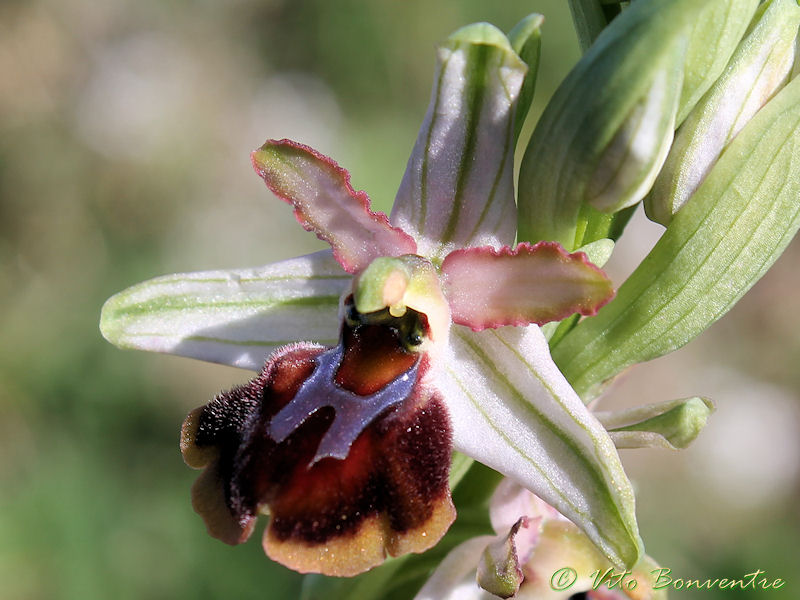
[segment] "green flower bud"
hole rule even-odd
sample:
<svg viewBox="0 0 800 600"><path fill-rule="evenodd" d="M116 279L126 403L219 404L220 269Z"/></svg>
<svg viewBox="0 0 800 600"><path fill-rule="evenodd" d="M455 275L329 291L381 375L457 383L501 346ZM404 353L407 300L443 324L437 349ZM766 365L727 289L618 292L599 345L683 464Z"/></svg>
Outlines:
<svg viewBox="0 0 800 600"><path fill-rule="evenodd" d="M678 131L668 157L645 204L649 218L666 226L698 187L729 143L753 116L788 80L795 57L797 31L800 24L800 7L795 0L774 0L762 6L747 36L742 40L723 74L695 107Z"/></svg>
<svg viewBox="0 0 800 600"><path fill-rule="evenodd" d="M524 576L515 540L520 528L529 526L527 517L521 517L512 527L508 535L488 545L482 554L477 569L477 581L479 586L490 593L501 598L510 598L517 594L523 581Z"/></svg>
<svg viewBox="0 0 800 600"><path fill-rule="evenodd" d="M800 78L788 84L750 120L722 155L689 202L676 215L650 253L618 290L617 297L590 319L584 319L553 348L552 357L579 394L588 399L598 392L602 384L630 365L662 356L686 344L727 312L778 258L800 227L797 199L800 194L800 155L796 149L800 128Z"/></svg>
<svg viewBox="0 0 800 600"><path fill-rule="evenodd" d="M681 124L699 100L711 87L723 71L741 39L747 30L759 5L759 0L730 0L710 3L708 10L693 26L686 54L683 83L676 123Z"/></svg>
<svg viewBox="0 0 800 600"><path fill-rule="evenodd" d="M594 210L593 218L603 218L598 211L613 213L635 204L647 194L669 150L678 115L712 83L734 49L730 39L740 34L754 0L717 0L702 2L691 0L638 0L614 19L559 87L536 127L521 164L519 186L519 240L557 240L570 250L591 241L583 234L594 229L590 224L579 227L582 212Z"/></svg>
<svg viewBox="0 0 800 600"><path fill-rule="evenodd" d="M611 412L595 412L595 415L608 430L617 447L624 448L658 447L670 449L684 449L691 443L705 426L708 418L715 408L711 400L695 397L690 399L670 401Z"/></svg>

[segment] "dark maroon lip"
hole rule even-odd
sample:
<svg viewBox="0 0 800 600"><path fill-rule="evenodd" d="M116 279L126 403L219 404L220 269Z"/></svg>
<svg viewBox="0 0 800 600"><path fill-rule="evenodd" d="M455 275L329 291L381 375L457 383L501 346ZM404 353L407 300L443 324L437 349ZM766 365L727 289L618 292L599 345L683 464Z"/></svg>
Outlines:
<svg viewBox="0 0 800 600"><path fill-rule="evenodd" d="M339 344L330 348L298 344L276 352L258 375L248 383L220 394L200 411L192 443L198 447L214 447L217 451L200 480L194 491L195 506L213 533L221 530L227 543L240 543L249 537L258 514L267 506L271 516L265 540L269 537L269 547L285 544L306 548L328 544L363 544L362 535L382 536L379 541L390 555L395 547L424 549L444 534L454 515L448 482L452 443L449 415L439 394L423 381L429 369L428 356L408 350L401 328L392 319L383 324L362 324L344 322ZM428 537L426 523L436 517L439 521L434 528L436 539ZM215 505L201 500L208 496L221 499ZM311 571L319 570L318 566L303 563L302 568ZM403 536L420 540L398 545ZM436 514L452 515L443 521Z"/></svg>

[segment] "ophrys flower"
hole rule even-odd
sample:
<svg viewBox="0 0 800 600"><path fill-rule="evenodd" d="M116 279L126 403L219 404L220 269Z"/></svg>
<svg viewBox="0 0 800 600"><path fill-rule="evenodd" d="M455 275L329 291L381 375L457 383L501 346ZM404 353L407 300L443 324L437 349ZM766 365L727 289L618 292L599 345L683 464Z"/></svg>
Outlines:
<svg viewBox="0 0 800 600"><path fill-rule="evenodd" d="M253 154L253 163L272 191L292 205L301 224L329 243L333 249L257 269L168 276L140 284L110 299L103 311L103 334L118 345L180 354L258 370L270 349L277 347L259 376L192 413L185 423L182 444L188 464L206 468L195 487L194 502L213 534L231 543L248 538L258 512L268 508L272 516L264 540L268 554L297 570L351 575L381 562L385 555L427 549L445 532L454 515L446 484L451 446L522 482L579 525L609 559L618 564L635 564L641 550L633 509L633 495L610 436L585 407L550 359L547 342L536 324L578 313L592 314L613 295L608 279L580 253L568 254L555 243L514 244L517 225L512 176L517 100L527 69L503 34L483 23L458 31L439 50L439 66L431 103L390 218L370 211L366 194L352 190L347 173L334 162L307 147L289 141L269 142ZM303 339L322 341L325 345L285 343Z"/></svg>

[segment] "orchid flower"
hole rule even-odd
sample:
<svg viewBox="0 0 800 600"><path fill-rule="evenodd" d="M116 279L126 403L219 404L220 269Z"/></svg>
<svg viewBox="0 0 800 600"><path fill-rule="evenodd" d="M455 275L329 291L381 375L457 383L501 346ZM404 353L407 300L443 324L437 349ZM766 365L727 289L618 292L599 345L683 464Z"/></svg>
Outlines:
<svg viewBox="0 0 800 600"><path fill-rule="evenodd" d="M185 462L203 471L192 489L193 504L213 536L234 545L250 537L259 513L270 513L263 546L270 557L298 571L351 576L379 564L387 557L426 550L444 535L456 515L447 479L453 449L474 458L518 483L569 521L577 549L593 543L594 561L629 569L643 560L632 491L614 445L682 447L699 431L713 405L702 398L660 403L621 414L592 414L586 406L622 369L678 349L721 317L774 262L798 230L800 80L797 76L796 31L800 13L794 0L710 0L638 0L604 29L590 24L591 2L572 2L586 52L549 102L523 154L516 200L513 167L519 134L532 97L541 17L532 15L506 36L489 24L472 25L456 32L439 49L432 99L389 218L371 211L368 195L351 187L348 173L331 159L295 141L269 141L251 155L256 170L274 194L291 205L300 224L331 245L332 249L258 268L170 275L141 283L109 299L100 318L103 336L121 347L171 353L256 370L259 375L189 413L180 436ZM668 225L662 238L606 307L614 292L601 267L635 206L647 195L648 214ZM518 520L504 539L514 541L530 522Z"/></svg>
<svg viewBox="0 0 800 600"><path fill-rule="evenodd" d="M416 596L414 600L488 600L513 597L519 600L564 600L585 591L589 600L664 600L667 596L666 590L653 588L658 564L646 555L630 570L617 570L597 549L579 528L538 497L509 479L505 479L498 486L491 499L489 509L491 523L496 535L479 536L463 542L446 556Z"/></svg>
<svg viewBox="0 0 800 600"><path fill-rule="evenodd" d="M634 496L611 438L556 367L539 325L575 314L592 315L614 295L609 279L581 252L569 253L555 242L518 243L512 163L520 121L528 110L534 74L522 59L538 39L539 16L524 21L508 38L493 26L480 23L458 31L440 46L431 102L389 218L370 210L368 195L351 187L348 173L329 158L292 140L269 141L251 155L254 167L274 194L291 205L299 224L331 245L331 249L257 268L169 275L141 283L107 300L100 324L105 338L121 347L170 353L261 371L248 383L221 394L186 417L180 442L186 464L203 470L192 490L193 504L212 535L234 545L249 538L259 512L271 514L263 545L268 556L298 571L351 576L381 563L385 557L429 549L447 530L455 516L447 481L452 449L457 450L516 480L577 524L605 558L617 566L635 565L642 553L634 512Z"/></svg>

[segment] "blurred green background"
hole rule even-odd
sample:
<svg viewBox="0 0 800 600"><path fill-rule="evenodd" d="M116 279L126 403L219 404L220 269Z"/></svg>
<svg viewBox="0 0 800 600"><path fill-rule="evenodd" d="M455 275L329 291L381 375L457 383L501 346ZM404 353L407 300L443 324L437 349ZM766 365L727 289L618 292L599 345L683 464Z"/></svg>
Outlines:
<svg viewBox="0 0 800 600"><path fill-rule="evenodd" d="M189 410L249 376L246 372L177 358L119 351L101 339L97 324L102 301L128 285L162 273L263 264L323 247L296 224L288 208L270 196L250 166L247 153L268 138L291 137L315 147L352 171L354 187L368 190L378 208L388 211L426 107L434 63L433 45L460 26L484 19L506 30L534 10L547 16L535 116L579 54L565 1L389 0L5 0L0 3L0 413L0 599L296 598L300 578L264 558L257 536L235 549L208 537L189 503L189 488L197 473L183 466L177 446L179 425ZM675 592L674 597L798 597L800 586L800 369L798 243L794 243L772 272L719 324L680 352L631 371L610 393L604 408L702 394L716 398L719 409L701 439L687 452L629 451L622 455L639 492L639 516L649 553L680 577L739 577L760 568L789 582L780 592ZM620 282L652 243L660 229L636 217L609 271Z"/></svg>

